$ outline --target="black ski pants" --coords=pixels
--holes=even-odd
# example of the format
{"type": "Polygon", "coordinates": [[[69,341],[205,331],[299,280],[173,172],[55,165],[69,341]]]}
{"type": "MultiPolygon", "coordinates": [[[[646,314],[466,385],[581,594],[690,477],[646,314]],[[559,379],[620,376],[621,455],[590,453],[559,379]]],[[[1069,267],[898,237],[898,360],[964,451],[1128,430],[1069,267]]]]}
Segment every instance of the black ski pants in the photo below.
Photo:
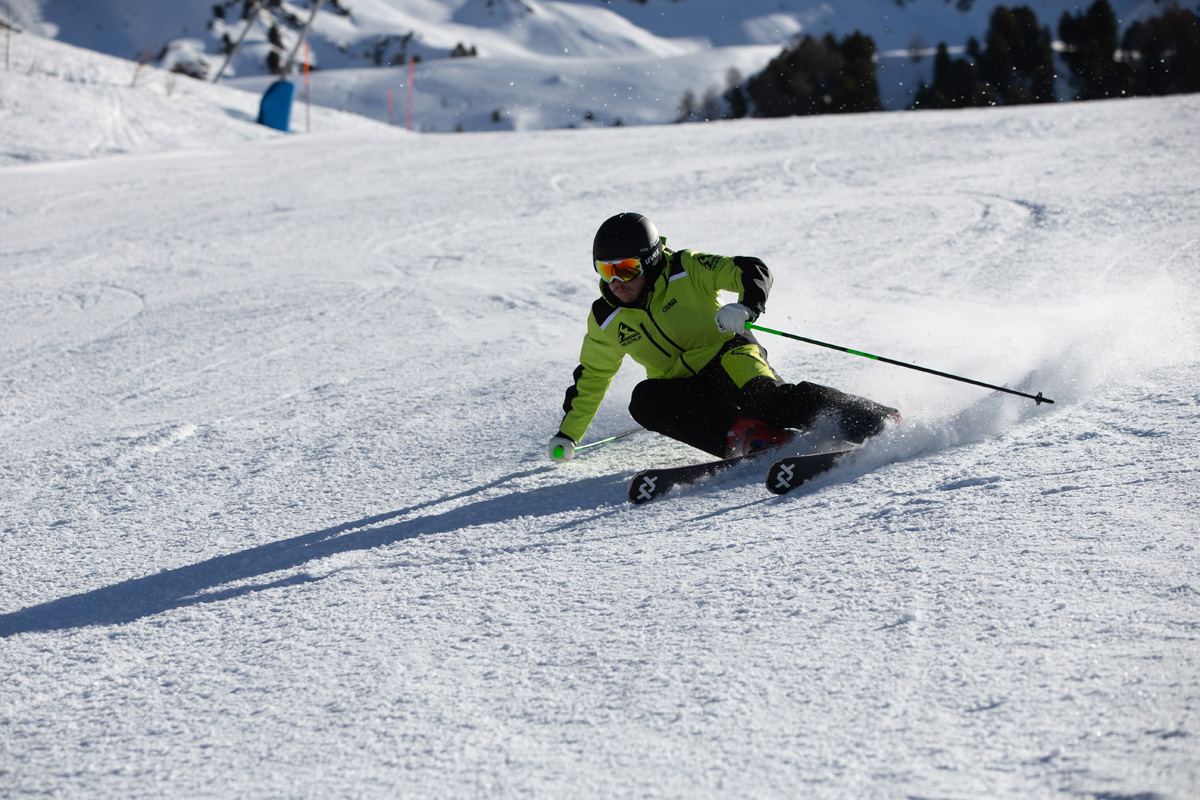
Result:
{"type": "MultiPolygon", "coordinates": [[[[728,433],[737,417],[747,417],[781,428],[807,429],[823,415],[829,415],[840,427],[841,436],[857,443],[879,432],[888,417],[897,414],[896,410],[832,388],[808,382],[787,383],[776,377],[756,376],[739,387],[722,364],[722,358],[718,354],[697,374],[679,379],[646,379],[634,387],[629,408],[632,417],[643,427],[683,442],[718,457],[725,457],[728,445],[728,433]]],[[[737,336],[725,349],[747,344],[746,339],[737,336]]],[[[765,351],[760,350],[765,363],[765,351]]]]}

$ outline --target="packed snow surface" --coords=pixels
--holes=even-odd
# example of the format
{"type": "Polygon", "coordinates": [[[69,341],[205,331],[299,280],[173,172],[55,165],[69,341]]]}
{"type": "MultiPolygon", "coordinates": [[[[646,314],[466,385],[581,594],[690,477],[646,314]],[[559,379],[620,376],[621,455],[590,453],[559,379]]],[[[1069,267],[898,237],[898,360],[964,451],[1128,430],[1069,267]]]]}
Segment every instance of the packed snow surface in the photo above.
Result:
{"type": "MultiPolygon", "coordinates": [[[[1200,97],[535,133],[417,135],[329,111],[313,116],[310,134],[280,135],[252,124],[257,96],[146,71],[134,85],[132,66],[24,35],[0,88],[0,797],[182,797],[1193,798],[1200,783],[1200,439],[1200,278],[1200,97]],[[906,422],[872,441],[856,458],[786,497],[768,495],[754,465],[637,508],[624,501],[626,481],[641,467],[692,461],[702,454],[644,432],[554,466],[545,458],[597,284],[588,262],[592,232],[608,215],[628,209],[650,214],[673,246],[763,257],[777,279],[763,325],[1053,398],[1049,406],[783,339],[765,341],[777,370],[900,407],[906,422]]],[[[589,441],[633,427],[624,405],[640,370],[628,363],[596,420],[589,441]]]]}

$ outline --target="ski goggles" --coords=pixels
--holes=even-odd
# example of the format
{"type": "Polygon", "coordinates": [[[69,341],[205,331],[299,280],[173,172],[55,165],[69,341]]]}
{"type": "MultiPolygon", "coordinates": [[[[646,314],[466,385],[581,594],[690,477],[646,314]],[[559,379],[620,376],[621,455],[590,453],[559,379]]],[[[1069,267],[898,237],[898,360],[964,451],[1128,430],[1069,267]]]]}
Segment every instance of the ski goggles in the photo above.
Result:
{"type": "Polygon", "coordinates": [[[643,274],[643,265],[641,259],[634,257],[613,261],[595,260],[595,267],[601,278],[606,283],[611,283],[615,280],[621,282],[628,282],[636,279],[643,274]]]}

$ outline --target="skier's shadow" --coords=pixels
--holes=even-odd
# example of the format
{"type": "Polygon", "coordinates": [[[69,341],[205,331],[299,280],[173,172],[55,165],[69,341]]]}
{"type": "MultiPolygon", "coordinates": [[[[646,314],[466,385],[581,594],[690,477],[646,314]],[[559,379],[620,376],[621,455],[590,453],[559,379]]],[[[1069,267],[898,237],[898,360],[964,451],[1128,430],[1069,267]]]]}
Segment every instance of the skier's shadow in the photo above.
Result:
{"type": "Polygon", "coordinates": [[[390,545],[407,539],[508,520],[523,515],[549,516],[560,512],[593,509],[623,501],[628,476],[612,475],[588,478],[569,484],[558,484],[471,501],[471,497],[519,479],[534,476],[556,468],[544,467],[504,476],[491,483],[448,496],[310,533],[130,580],[0,615],[0,639],[23,633],[127,623],[172,609],[229,599],[267,589],[320,580],[302,572],[266,582],[220,588],[235,583],[293,569],[336,554],[390,545]],[[421,514],[432,507],[456,501],[468,501],[442,513],[421,514]]]}

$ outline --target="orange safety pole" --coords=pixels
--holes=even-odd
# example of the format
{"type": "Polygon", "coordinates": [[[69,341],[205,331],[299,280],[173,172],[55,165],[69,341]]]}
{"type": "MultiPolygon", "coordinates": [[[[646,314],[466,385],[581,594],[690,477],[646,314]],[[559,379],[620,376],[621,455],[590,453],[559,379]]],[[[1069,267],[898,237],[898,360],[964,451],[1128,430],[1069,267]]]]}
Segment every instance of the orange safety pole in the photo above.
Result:
{"type": "Polygon", "coordinates": [[[310,97],[310,69],[309,44],[305,40],[304,47],[305,51],[304,62],[305,103],[306,105],[306,132],[311,132],[311,115],[310,110],[311,106],[310,97]]]}
{"type": "Polygon", "coordinates": [[[415,68],[415,58],[409,57],[408,93],[407,114],[406,126],[407,130],[411,131],[413,126],[413,106],[414,90],[415,68]]]}

